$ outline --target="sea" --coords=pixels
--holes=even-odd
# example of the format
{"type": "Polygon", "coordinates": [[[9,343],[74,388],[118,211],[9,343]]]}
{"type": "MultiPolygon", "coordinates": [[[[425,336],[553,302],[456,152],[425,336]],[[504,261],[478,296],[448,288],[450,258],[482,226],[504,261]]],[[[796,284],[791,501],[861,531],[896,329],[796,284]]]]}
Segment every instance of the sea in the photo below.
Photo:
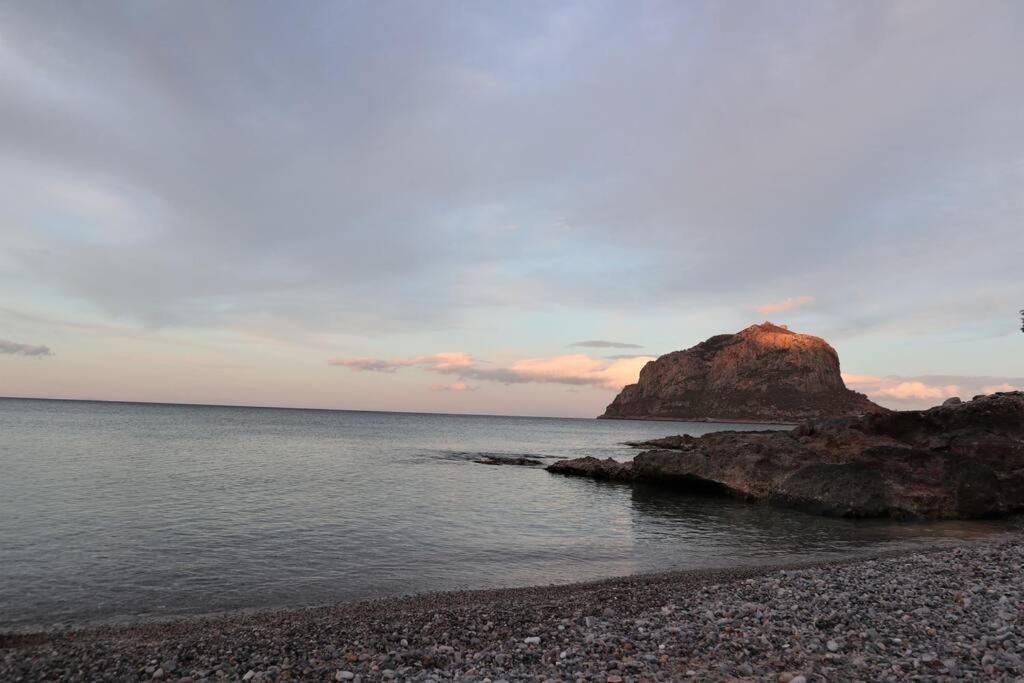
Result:
{"type": "Polygon", "coordinates": [[[483,457],[529,456],[543,462],[587,455],[627,460],[637,452],[623,443],[682,433],[697,435],[720,429],[756,429],[753,425],[513,417],[13,399],[0,399],[0,631],[26,631],[169,619],[226,612],[308,606],[429,591],[554,584],[647,572],[787,563],[846,557],[1004,534],[1013,521],[921,523],[831,519],[727,499],[683,494],[666,487],[616,484],[549,474],[542,467],[496,466],[475,462],[483,457]]]}

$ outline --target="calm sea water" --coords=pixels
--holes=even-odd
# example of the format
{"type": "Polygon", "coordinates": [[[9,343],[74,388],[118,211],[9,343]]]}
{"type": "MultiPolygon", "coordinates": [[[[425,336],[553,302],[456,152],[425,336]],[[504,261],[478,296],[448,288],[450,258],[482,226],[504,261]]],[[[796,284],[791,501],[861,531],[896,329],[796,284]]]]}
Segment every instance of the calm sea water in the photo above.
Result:
{"type": "Polygon", "coordinates": [[[530,455],[545,458],[587,456],[630,458],[634,452],[621,442],[680,433],[701,434],[724,425],[102,403],[0,399],[0,631],[157,618],[230,610],[295,606],[431,590],[566,582],[647,571],[784,562],[940,542],[945,539],[1004,531],[1006,523],[910,524],[832,520],[720,499],[682,496],[660,488],[617,485],[551,475],[540,469],[472,463],[481,454],[530,455]]]}

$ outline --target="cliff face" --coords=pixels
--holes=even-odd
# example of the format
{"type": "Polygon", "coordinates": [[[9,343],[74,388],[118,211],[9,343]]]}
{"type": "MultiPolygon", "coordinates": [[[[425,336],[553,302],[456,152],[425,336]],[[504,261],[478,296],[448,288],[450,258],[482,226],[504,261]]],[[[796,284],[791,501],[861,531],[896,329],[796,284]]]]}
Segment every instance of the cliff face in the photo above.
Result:
{"type": "Polygon", "coordinates": [[[885,410],[860,394],[846,388],[840,375],[839,359],[835,350],[821,338],[792,332],[786,328],[767,322],[744,329],[740,333],[715,336],[687,350],[670,353],[648,363],[641,371],[638,383],[626,386],[600,417],[635,419],[708,419],[776,422],[796,422],[801,420],[851,416],[885,410]]]}

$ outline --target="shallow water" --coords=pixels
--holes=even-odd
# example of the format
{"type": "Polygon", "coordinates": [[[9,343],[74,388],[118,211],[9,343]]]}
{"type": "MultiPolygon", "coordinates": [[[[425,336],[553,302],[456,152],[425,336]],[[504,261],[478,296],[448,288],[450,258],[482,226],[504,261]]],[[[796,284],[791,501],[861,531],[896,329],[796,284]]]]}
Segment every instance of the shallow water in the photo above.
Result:
{"type": "Polygon", "coordinates": [[[734,426],[699,423],[612,421],[103,403],[0,399],[0,630],[161,618],[227,610],[295,606],[431,590],[557,583],[649,571],[787,562],[927,545],[950,539],[1001,533],[1012,523],[906,523],[835,520],[715,498],[681,496],[663,488],[617,485],[551,475],[538,468],[481,465],[471,461],[480,454],[552,457],[631,457],[634,452],[621,442],[684,433],[697,434],[734,426]]]}

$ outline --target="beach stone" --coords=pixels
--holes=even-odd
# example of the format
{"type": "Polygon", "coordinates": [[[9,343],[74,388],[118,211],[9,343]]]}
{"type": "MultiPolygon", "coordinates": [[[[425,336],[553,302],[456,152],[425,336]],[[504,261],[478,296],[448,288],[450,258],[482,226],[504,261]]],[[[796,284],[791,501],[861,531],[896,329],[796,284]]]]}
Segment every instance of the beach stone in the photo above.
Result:
{"type": "Polygon", "coordinates": [[[777,569],[740,568],[624,578],[587,584],[416,596],[294,611],[218,617],[195,622],[118,627],[14,645],[7,634],[0,635],[0,680],[140,680],[163,670],[163,680],[176,680],[159,662],[190,672],[193,681],[244,680],[248,683],[273,680],[406,681],[561,680],[583,681],[764,680],[792,683],[803,681],[974,680],[1016,682],[1024,677],[1020,647],[1020,620],[1024,610],[1024,533],[1008,530],[990,540],[853,561],[777,569]],[[418,633],[415,649],[397,645],[407,633],[418,633]],[[587,618],[612,607],[615,618],[587,618]],[[68,671],[89,672],[75,678],[68,671]],[[668,615],[662,607],[676,605],[668,615]]]}

